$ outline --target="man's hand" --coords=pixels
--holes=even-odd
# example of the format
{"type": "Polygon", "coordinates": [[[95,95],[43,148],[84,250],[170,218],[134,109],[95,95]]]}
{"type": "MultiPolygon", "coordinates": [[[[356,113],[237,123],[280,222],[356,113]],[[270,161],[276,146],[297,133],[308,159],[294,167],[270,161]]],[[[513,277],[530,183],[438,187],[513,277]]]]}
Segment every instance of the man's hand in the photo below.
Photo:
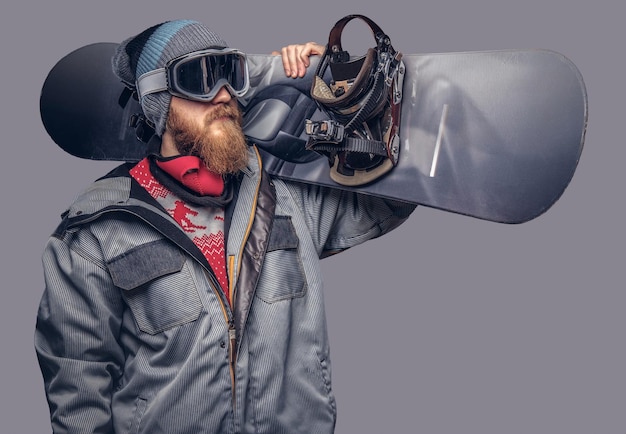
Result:
{"type": "Polygon", "coordinates": [[[305,44],[293,44],[282,48],[280,52],[276,51],[272,52],[272,55],[281,55],[285,73],[289,77],[296,78],[304,76],[308,67],[310,64],[309,57],[313,55],[321,55],[324,53],[325,47],[314,42],[309,42],[305,44]]]}

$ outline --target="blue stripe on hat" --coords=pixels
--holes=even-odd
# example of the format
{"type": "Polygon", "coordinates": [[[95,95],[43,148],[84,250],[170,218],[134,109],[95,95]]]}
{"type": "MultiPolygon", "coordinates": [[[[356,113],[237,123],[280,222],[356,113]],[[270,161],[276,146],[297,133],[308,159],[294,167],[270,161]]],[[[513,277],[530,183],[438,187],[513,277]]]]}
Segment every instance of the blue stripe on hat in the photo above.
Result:
{"type": "Polygon", "coordinates": [[[171,39],[179,30],[188,25],[198,23],[197,21],[187,20],[176,20],[167,22],[161,25],[150,37],[144,46],[138,61],[136,75],[138,77],[145,73],[164,66],[164,65],[159,66],[158,63],[165,48],[171,39]]]}

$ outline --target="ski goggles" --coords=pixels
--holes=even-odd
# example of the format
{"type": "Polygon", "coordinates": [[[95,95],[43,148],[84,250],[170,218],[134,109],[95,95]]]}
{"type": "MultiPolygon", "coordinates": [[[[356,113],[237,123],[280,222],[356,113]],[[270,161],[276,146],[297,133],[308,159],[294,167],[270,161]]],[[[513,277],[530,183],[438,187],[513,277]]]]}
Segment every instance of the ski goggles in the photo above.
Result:
{"type": "Polygon", "coordinates": [[[249,87],[249,76],[246,55],[240,50],[225,48],[223,49],[209,49],[193,52],[169,61],[165,67],[150,71],[140,76],[137,80],[136,86],[139,99],[146,95],[167,90],[173,95],[187,99],[205,102],[211,101],[224,86],[235,97],[241,97],[246,93],[249,87]]]}

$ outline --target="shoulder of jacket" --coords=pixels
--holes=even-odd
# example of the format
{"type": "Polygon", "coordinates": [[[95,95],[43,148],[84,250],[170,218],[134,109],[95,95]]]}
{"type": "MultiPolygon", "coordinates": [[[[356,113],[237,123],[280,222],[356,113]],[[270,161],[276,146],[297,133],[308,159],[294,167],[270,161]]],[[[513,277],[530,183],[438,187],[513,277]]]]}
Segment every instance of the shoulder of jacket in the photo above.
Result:
{"type": "Polygon", "coordinates": [[[154,208],[152,204],[148,205],[145,201],[151,199],[146,192],[136,188],[137,184],[133,180],[128,172],[133,164],[127,163],[116,168],[104,176],[95,181],[78,195],[74,201],[61,215],[62,221],[54,234],[63,233],[68,227],[81,224],[94,219],[107,210],[143,206],[154,208]]]}
{"type": "Polygon", "coordinates": [[[127,203],[130,197],[132,177],[111,173],[97,180],[79,194],[64,214],[64,217],[72,218],[77,216],[93,214],[110,205],[127,203]]]}

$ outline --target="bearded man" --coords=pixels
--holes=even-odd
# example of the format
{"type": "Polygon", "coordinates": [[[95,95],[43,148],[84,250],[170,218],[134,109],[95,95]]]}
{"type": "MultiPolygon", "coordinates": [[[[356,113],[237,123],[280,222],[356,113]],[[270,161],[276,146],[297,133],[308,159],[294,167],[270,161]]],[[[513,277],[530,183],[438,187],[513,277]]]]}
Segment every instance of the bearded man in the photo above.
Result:
{"type": "MultiPolygon", "coordinates": [[[[333,433],[336,417],[319,259],[345,250],[390,231],[406,219],[415,207],[364,195],[270,178],[263,170],[258,151],[243,135],[238,100],[249,88],[245,54],[230,48],[218,35],[196,21],[179,20],[158,24],[121,43],[113,59],[113,68],[118,77],[137,92],[145,118],[154,128],[160,151],[151,153],[138,163],[123,164],[91,185],[67,210],[44,250],[45,289],[38,314],[35,341],[54,433],[333,433]]],[[[283,48],[283,61],[287,76],[302,76],[310,55],[321,54],[323,47],[310,43],[283,48]]]]}

